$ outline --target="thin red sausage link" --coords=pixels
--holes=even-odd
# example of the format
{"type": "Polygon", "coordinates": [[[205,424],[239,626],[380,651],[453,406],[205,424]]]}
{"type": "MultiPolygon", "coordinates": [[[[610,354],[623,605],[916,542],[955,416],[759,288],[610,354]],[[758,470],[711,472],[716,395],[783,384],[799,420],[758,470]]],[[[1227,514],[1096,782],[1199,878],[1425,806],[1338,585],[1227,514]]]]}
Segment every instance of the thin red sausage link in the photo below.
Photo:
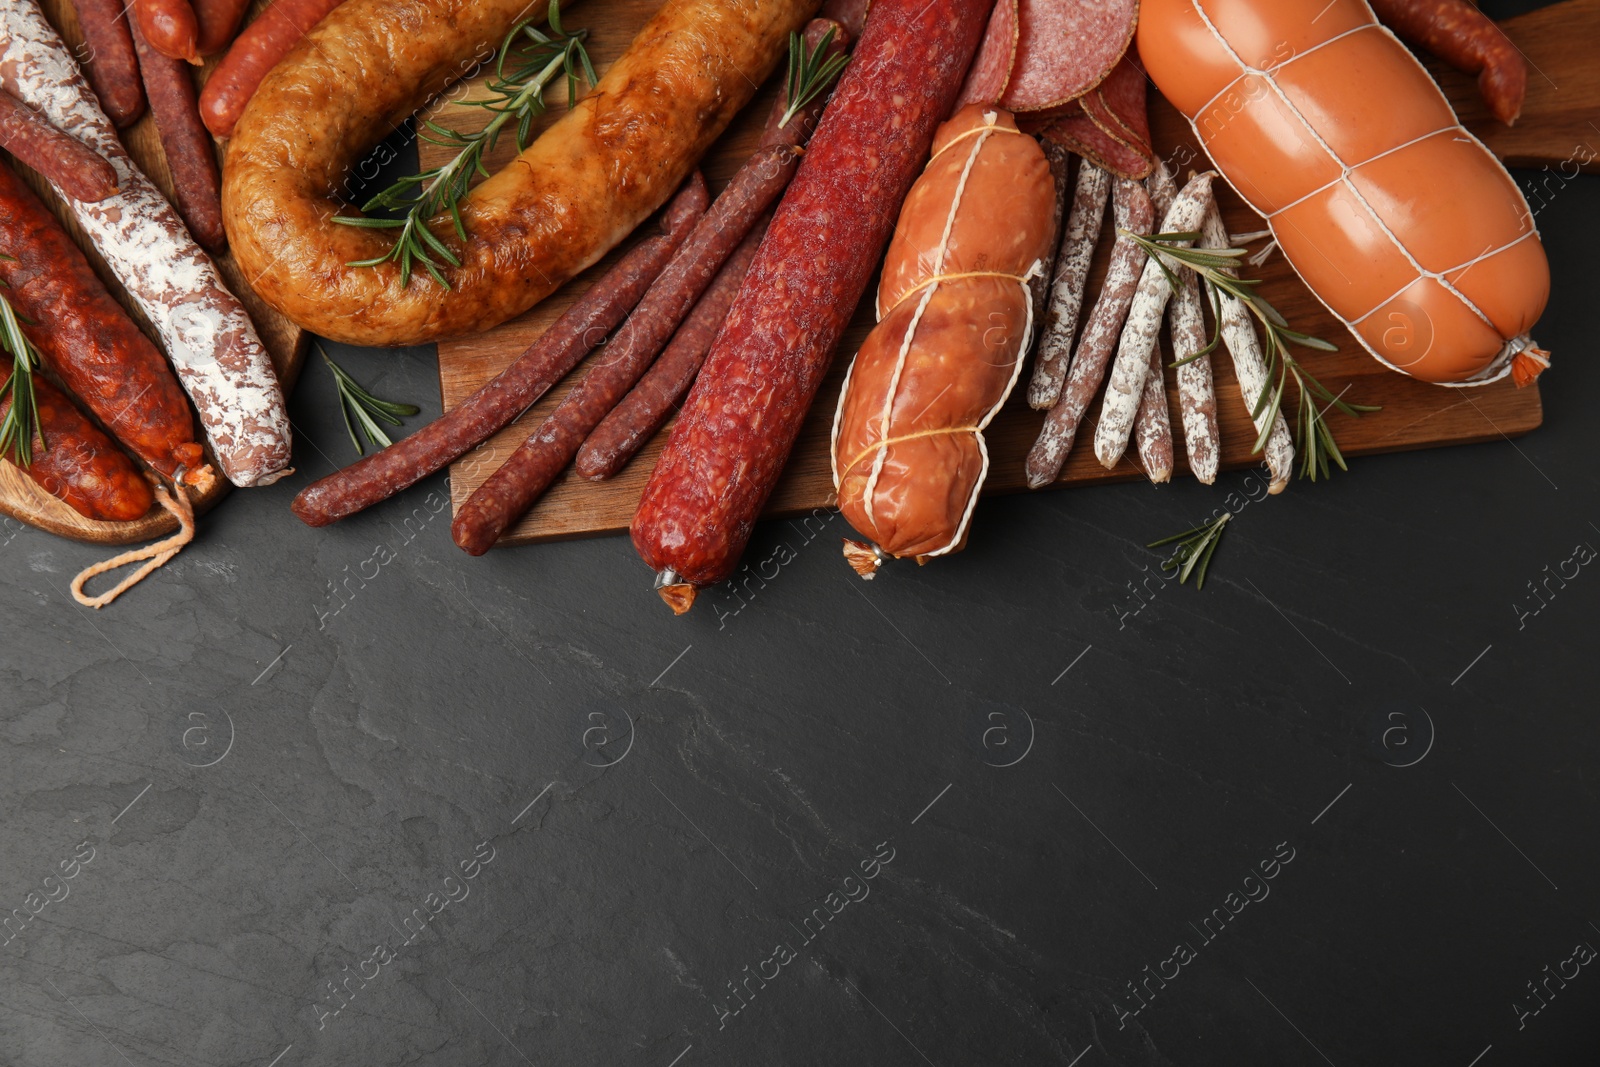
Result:
{"type": "Polygon", "coordinates": [[[685,586],[714,583],[731,573],[777,480],[846,325],[871,278],[904,197],[927,157],[935,126],[950,111],[994,0],[874,0],[863,36],[830,102],[789,193],[785,197],[647,487],[632,525],[633,542],[649,567],[666,577],[677,604],[687,599],[685,586]]]}
{"type": "Polygon", "coordinates": [[[200,113],[206,126],[216,137],[229,137],[263,78],[311,28],[343,1],[339,0],[275,0],[268,8],[238,35],[229,51],[208,79],[200,97],[200,113]]]}
{"type": "Polygon", "coordinates": [[[116,174],[110,163],[82,142],[51,125],[45,118],[4,90],[0,88],[0,145],[22,162],[45,177],[64,194],[73,199],[89,202],[101,201],[117,191],[116,174]]]}
{"type": "MultiPolygon", "coordinates": [[[[153,503],[152,490],[133,460],[73,405],[69,398],[41,375],[33,375],[33,386],[39,421],[33,446],[30,466],[22,468],[45,491],[63,501],[86,518],[99,521],[131,521],[144,515],[153,503]]],[[[0,381],[7,381],[13,370],[13,359],[0,352],[0,381]]],[[[0,401],[0,419],[9,411],[12,401],[10,394],[0,401]]]]}
{"type": "Polygon", "coordinates": [[[175,206],[196,241],[209,252],[221,253],[227,246],[220,201],[220,175],[213,142],[199,118],[196,90],[186,63],[158,53],[144,38],[140,26],[132,27],[147,96],[173,181],[175,206]]]}
{"type": "Polygon", "coordinates": [[[668,205],[662,219],[664,234],[643,240],[596,282],[510,366],[461,404],[408,437],[306,487],[291,504],[294,514],[309,526],[318,527],[343,519],[394,495],[464,455],[520,415],[587,355],[636,305],[688,235],[708,204],[708,193],[703,179],[697,171],[668,205]]]}
{"type": "Polygon", "coordinates": [[[692,384],[720,330],[767,229],[770,216],[756,224],[719,273],[661,355],[619,405],[592,432],[579,451],[574,466],[581,477],[596,481],[614,476],[663,425],[692,384]]]}
{"type": "Polygon", "coordinates": [[[105,113],[119,129],[131,126],[144,114],[145,102],[134,48],[122,0],[73,0],[85,41],[87,56],[80,61],[89,82],[105,113]]]}
{"type": "Polygon", "coordinates": [[[53,372],[127,448],[162,474],[175,479],[181,469],[198,479],[206,463],[197,439],[193,414],[167,361],[108,292],[83,254],[50,211],[11,170],[0,165],[0,233],[5,234],[5,249],[13,259],[0,259],[0,278],[17,313],[28,321],[23,327],[53,372]]]}
{"type": "MultiPolygon", "coordinates": [[[[194,11],[188,0],[131,0],[129,11],[129,23],[137,38],[141,33],[152,47],[163,56],[197,65],[201,61],[197,50],[198,26],[194,11]]],[[[141,54],[141,67],[144,61],[141,54]]]]}
{"type": "Polygon", "coordinates": [[[1423,48],[1465,73],[1479,75],[1479,89],[1493,115],[1508,126],[1514,124],[1521,112],[1526,95],[1527,65],[1521,52],[1492,21],[1468,0],[1371,0],[1377,16],[1398,35],[1423,48]]]}
{"type": "Polygon", "coordinates": [[[225,49],[233,40],[251,0],[194,0],[194,11],[198,25],[197,50],[202,56],[210,56],[225,49]]]}
{"type": "Polygon", "coordinates": [[[520,517],[568,465],[585,438],[625,394],[663,348],[731,254],[787,186],[798,165],[799,149],[791,145],[777,145],[757,151],[744,163],[633,312],[582,379],[532,436],[472,495],[454,519],[452,530],[456,543],[471,555],[481,555],[520,517]]]}

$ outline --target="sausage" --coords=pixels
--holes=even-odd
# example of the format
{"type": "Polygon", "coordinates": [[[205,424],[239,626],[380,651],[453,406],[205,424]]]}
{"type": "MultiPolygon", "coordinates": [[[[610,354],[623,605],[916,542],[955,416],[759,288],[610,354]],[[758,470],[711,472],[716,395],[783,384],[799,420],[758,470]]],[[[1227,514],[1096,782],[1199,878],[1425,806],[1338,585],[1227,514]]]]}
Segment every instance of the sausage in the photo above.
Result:
{"type": "Polygon", "coordinates": [[[352,262],[385,256],[393,246],[393,233],[331,222],[341,205],[334,193],[349,166],[474,61],[474,50],[501,39],[515,21],[544,8],[527,0],[349,0],[316,25],[264,80],[233,133],[223,185],[224,218],[235,257],[265,302],[308,329],[334,339],[361,345],[416,344],[485,330],[526,310],[607,252],[666,200],[781,58],[790,32],[801,28],[818,5],[817,0],[668,0],[590,92],[508,166],[475,187],[459,205],[468,239],[459,240],[449,219],[435,220],[434,229],[462,266],[449,268],[449,289],[420,274],[401,289],[398,263],[351,267],[352,262]],[[306,137],[307,130],[338,130],[338,136],[306,137]]]}
{"type": "Polygon", "coordinates": [[[591,433],[578,452],[574,465],[579,475],[590,480],[602,480],[614,476],[667,420],[692,383],[724,322],[766,230],[769,218],[758,222],[726,262],[660,356],[630,392],[591,433]]]}
{"type": "MultiPolygon", "coordinates": [[[[1268,433],[1268,418],[1272,415],[1271,404],[1260,404],[1263,393],[1271,386],[1260,343],[1251,314],[1239,300],[1217,290],[1216,295],[1220,309],[1218,328],[1222,341],[1230,352],[1242,398],[1252,417],[1259,435],[1265,433],[1264,458],[1270,475],[1269,494],[1278,494],[1286,488],[1292,476],[1295,447],[1281,410],[1275,415],[1268,433]]],[[[1232,247],[1218,208],[1214,205],[1202,224],[1200,247],[1220,249],[1232,247]]]]}
{"type": "Polygon", "coordinates": [[[87,53],[82,66],[97,98],[108,116],[119,129],[131,126],[145,113],[145,100],[139,76],[138,65],[124,6],[119,0],[73,0],[87,53]]]}
{"type": "Polygon", "coordinates": [[[225,56],[207,79],[199,98],[200,114],[206,126],[217,138],[228,138],[263,79],[311,29],[344,0],[275,0],[239,34],[225,56]]]}
{"type": "MultiPolygon", "coordinates": [[[[1041,261],[1041,269],[1028,283],[1032,299],[1033,338],[1036,345],[1040,331],[1040,325],[1045,319],[1057,254],[1071,191],[1071,173],[1072,155],[1068,150],[1052,141],[1041,139],[1039,144],[1049,167],[1055,194],[1049,221],[1049,248],[1041,261]]],[[[1032,352],[1031,347],[1022,354],[1025,361],[1032,352]]]]}
{"type": "Polygon", "coordinates": [[[1524,56],[1497,25],[1468,0],[1370,0],[1379,19],[1406,40],[1420,46],[1464,73],[1479,75],[1479,91],[1495,118],[1510,127],[1520,116],[1525,97],[1528,74],[1524,56]]]}
{"type": "Polygon", "coordinates": [[[1038,142],[1019,131],[1012,115],[998,108],[969,104],[938,130],[930,163],[905,200],[883,268],[878,298],[879,321],[853,362],[839,401],[833,432],[832,469],[841,511],[850,523],[877,546],[862,565],[868,578],[884,555],[924,560],[960,550],[990,463],[983,433],[1018,381],[1034,327],[1030,279],[1040,273],[1056,241],[1050,215],[1056,196],[1053,175],[1038,142]]]}
{"type": "Polygon", "coordinates": [[[0,259],[0,278],[27,334],[54,373],[125,447],[166,477],[200,483],[212,476],[195,437],[194,417],[166,360],[105,288],[83,254],[50,211],[11,170],[0,165],[0,227],[10,259],[0,259]]]}
{"type": "Polygon", "coordinates": [[[1166,396],[1163,364],[1159,343],[1152,347],[1143,392],[1135,418],[1133,432],[1141,462],[1148,478],[1154,485],[1170,482],[1174,464],[1173,432],[1166,396]]]}
{"type": "MultiPolygon", "coordinates": [[[[1116,465],[1123,453],[1142,398],[1156,341],[1172,289],[1162,264],[1151,257],[1146,261],[1126,322],[1103,400],[1094,442],[1096,456],[1107,469],[1116,465]]],[[[1160,226],[1163,233],[1198,232],[1207,210],[1212,206],[1212,171],[1195,177],[1176,195],[1160,226]]],[[[1193,241],[1173,242],[1180,247],[1188,247],[1193,241]]]]}
{"type": "Polygon", "coordinates": [[[663,234],[643,239],[588,289],[534,343],[494,379],[463,402],[417,432],[303,489],[291,504],[294,514],[309,526],[318,527],[343,519],[394,495],[462,456],[519,416],[574,367],[632,310],[683,242],[707,206],[708,196],[703,178],[696,172],[665,210],[662,221],[663,234]]]}
{"type": "Polygon", "coordinates": [[[1484,384],[1532,363],[1530,331],[1549,299],[1549,267],[1530,211],[1520,190],[1497,160],[1463,128],[1424,66],[1375,20],[1364,0],[1237,0],[1213,18],[1197,0],[1145,0],[1138,33],[1139,55],[1156,86],[1187,118],[1220,172],[1255,210],[1267,218],[1283,253],[1309,287],[1381,363],[1425,381],[1453,385],[1484,384]]]}
{"type": "Polygon", "coordinates": [[[1197,356],[1208,344],[1203,314],[1203,301],[1196,272],[1187,269],[1179,272],[1180,287],[1169,305],[1169,319],[1177,371],[1180,417],[1184,433],[1185,448],[1191,473],[1204,485],[1214,484],[1220,457],[1220,437],[1217,419],[1215,390],[1210,355],[1197,356]]]}
{"type": "Polygon", "coordinates": [[[8,92],[0,90],[0,144],[21,162],[39,173],[72,199],[91,201],[102,200],[116,191],[116,175],[108,162],[81,142],[63,133],[8,92]]]}
{"type": "Polygon", "coordinates": [[[1111,72],[1127,50],[1140,16],[1140,0],[1022,0],[1019,6],[1019,37],[1014,68],[999,105],[1014,111],[1030,111],[1054,108],[1078,99],[1101,83],[1111,72]]]}
{"type": "MultiPolygon", "coordinates": [[[[134,461],[72,404],[69,398],[41,375],[34,374],[32,382],[39,423],[31,451],[31,463],[21,468],[44,490],[64,502],[88,519],[108,522],[131,521],[147,513],[153,501],[152,490],[134,461]]],[[[0,351],[0,381],[9,380],[14,368],[13,357],[0,351]]],[[[0,419],[9,412],[13,398],[9,392],[0,399],[0,419]]],[[[14,460],[9,452],[4,458],[14,460]]]]}
{"type": "Polygon", "coordinates": [[[482,555],[525,512],[570,462],[585,438],[628,391],[667,342],[730,255],[785,188],[798,165],[799,149],[781,144],[757,151],[747,160],[677,252],[591,368],[524,444],[471,496],[456,515],[451,529],[456,544],[471,555],[482,555]]]}
{"type": "Polygon", "coordinates": [[[195,12],[188,0],[129,0],[130,27],[137,38],[141,33],[152,47],[163,56],[193,64],[200,63],[200,55],[197,49],[198,37],[198,25],[195,12]]]}
{"type": "Polygon", "coordinates": [[[200,246],[213,253],[221,253],[228,244],[221,219],[220,176],[213,142],[199,118],[195,88],[186,63],[154,51],[136,23],[132,29],[144,86],[173,182],[175,207],[200,246]]]}
{"type": "MultiPolygon", "coordinates": [[[[728,258],[666,347],[637,384],[594,429],[577,453],[575,466],[581,477],[600,481],[615,474],[662,425],[692,383],[723,322],[771,219],[770,211],[752,225],[744,239],[728,258]]],[[[776,145],[803,146],[819,119],[830,95],[825,91],[818,94],[786,124],[780,124],[788,106],[789,87],[786,79],[772,108],[757,151],[776,145]]],[[[832,33],[829,56],[845,51],[853,37],[844,26],[830,18],[818,18],[809,23],[803,37],[808,53],[819,47],[821,40],[832,33]]],[[[865,3],[830,2],[828,10],[842,9],[845,17],[864,17],[865,3]]]]}
{"type": "MultiPolygon", "coordinates": [[[[1131,239],[1119,235],[1114,245],[1107,274],[1073,357],[1060,396],[1048,413],[1040,434],[1024,462],[1029,488],[1040,488],[1056,480],[1074,443],[1077,429],[1102,381],[1114,347],[1135,294],[1146,257],[1142,250],[1131,239]]],[[[1116,229],[1141,234],[1149,233],[1155,220],[1151,199],[1139,182],[1126,178],[1117,178],[1112,191],[1116,229]]]]}
{"type": "Polygon", "coordinates": [[[956,0],[931,6],[924,0],[874,0],[866,28],[707,360],[644,493],[631,527],[635,547],[654,571],[673,610],[688,610],[694,586],[716,582],[731,573],[791,450],[801,423],[893,226],[895,215],[930,146],[935,126],[949,110],[974,51],[993,0],[956,0]]]}
{"type": "Polygon", "coordinates": [[[222,473],[236,486],[266,485],[283,475],[291,457],[290,428],[275,369],[243,307],[227,289],[211,260],[195,243],[172,208],[126,154],[111,123],[102,114],[62,42],[34,3],[0,4],[0,34],[6,62],[0,64],[0,85],[45,114],[52,124],[89,145],[108,160],[117,174],[119,193],[97,203],[68,201],[74,218],[149,321],[194,406],[222,473]]]}
{"type": "Polygon", "coordinates": [[[1029,407],[1044,409],[1052,407],[1060,396],[1079,319],[1093,255],[1103,226],[1104,214],[1111,187],[1111,175],[1085,158],[1079,165],[1072,203],[1056,262],[1038,357],[1028,393],[1029,407]]]}
{"type": "Polygon", "coordinates": [[[194,11],[198,26],[196,50],[203,56],[210,56],[223,50],[233,41],[243,18],[250,4],[250,0],[195,0],[194,11]]]}
{"type": "Polygon", "coordinates": [[[968,71],[956,104],[957,109],[972,104],[996,105],[1010,82],[1019,46],[1019,0],[998,0],[991,14],[977,53],[968,71]]]}

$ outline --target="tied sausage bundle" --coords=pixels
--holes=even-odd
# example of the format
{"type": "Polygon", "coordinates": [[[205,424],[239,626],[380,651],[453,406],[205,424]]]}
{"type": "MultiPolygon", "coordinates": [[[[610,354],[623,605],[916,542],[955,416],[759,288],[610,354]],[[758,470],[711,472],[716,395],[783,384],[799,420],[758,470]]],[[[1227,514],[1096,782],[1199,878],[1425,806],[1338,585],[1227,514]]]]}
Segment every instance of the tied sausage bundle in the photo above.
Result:
{"type": "Polygon", "coordinates": [[[1267,219],[1287,259],[1311,289],[1375,357],[1391,368],[1436,384],[1477,386],[1514,373],[1519,385],[1531,380],[1549,361],[1528,336],[1549,298],[1549,270],[1533,219],[1522,193],[1495,157],[1464,129],[1424,67],[1375,19],[1365,0],[1147,0],[1138,31],[1139,52],[1154,83],[1190,121],[1218,168],[1251,207],[1267,219]]]}
{"type": "Polygon", "coordinates": [[[879,322],[854,360],[839,400],[831,449],[834,481],[843,515],[874,544],[846,541],[845,555],[862,576],[870,579],[885,556],[927,558],[958,550],[964,543],[970,518],[990,463],[982,434],[1017,382],[1035,327],[1030,281],[1043,270],[1051,251],[1056,187],[1043,151],[1003,110],[969,104],[938,130],[930,163],[907,196],[885,262],[877,300],[879,322]]]}

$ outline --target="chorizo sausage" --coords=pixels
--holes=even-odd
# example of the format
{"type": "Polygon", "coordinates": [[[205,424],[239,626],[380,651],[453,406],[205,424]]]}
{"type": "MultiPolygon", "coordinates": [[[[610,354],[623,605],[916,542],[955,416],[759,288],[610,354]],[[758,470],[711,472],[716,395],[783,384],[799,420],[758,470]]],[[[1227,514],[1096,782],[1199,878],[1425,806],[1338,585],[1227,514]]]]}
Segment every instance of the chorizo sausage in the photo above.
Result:
{"type": "Polygon", "coordinates": [[[1189,119],[1199,140],[1228,181],[1269,222],[1283,254],[1320,299],[1381,363],[1419,379],[1444,384],[1483,384],[1530,364],[1531,330],[1549,299],[1549,269],[1527,201],[1500,163],[1464,129],[1425,69],[1374,17],[1364,0],[1242,0],[1224,5],[1198,0],[1146,0],[1138,32],[1139,54],[1156,86],[1189,119]]]}
{"type": "Polygon", "coordinates": [[[224,219],[235,257],[263,299],[300,325],[334,339],[361,345],[414,344],[481,331],[524,311],[603,255],[667,199],[780,59],[790,32],[801,29],[818,0],[765,0],[759,4],[721,0],[668,0],[591,92],[509,165],[474,188],[459,204],[467,238],[459,241],[448,218],[434,227],[461,265],[450,268],[448,289],[421,274],[401,289],[398,265],[350,266],[389,253],[392,233],[333,223],[340,206],[333,193],[348,165],[463,71],[483,42],[497,42],[517,20],[544,7],[526,0],[348,0],[313,28],[263,81],[234,131],[223,186],[224,219]],[[307,138],[306,129],[339,132],[307,138]]]}
{"type": "Polygon", "coordinates": [[[193,414],[166,360],[105,288],[83,254],[50,211],[10,169],[0,166],[0,232],[4,232],[10,259],[0,259],[0,277],[28,335],[52,371],[125,447],[166,477],[201,483],[211,476],[195,436],[193,414]]]}
{"type": "Polygon", "coordinates": [[[879,321],[853,362],[839,400],[833,432],[832,467],[841,513],[880,550],[869,554],[869,577],[882,554],[923,560],[958,550],[965,542],[970,519],[990,463],[983,432],[1017,383],[1034,327],[1029,280],[1041,273],[1055,239],[1051,218],[1056,186],[1038,141],[1020,132],[1008,111],[969,104],[938,130],[930,163],[905,200],[885,262],[878,297],[879,321]]]}
{"type": "Polygon", "coordinates": [[[0,89],[0,144],[18,160],[39,173],[72,199],[90,201],[102,200],[116,191],[116,175],[110,164],[82,142],[63,133],[8,92],[0,89]]]}
{"type": "MultiPolygon", "coordinates": [[[[29,464],[21,468],[42,488],[91,520],[112,522],[131,521],[147,513],[153,501],[152,489],[133,460],[73,405],[69,398],[42,376],[34,374],[32,386],[39,420],[29,464]]],[[[11,356],[0,352],[0,383],[9,379],[15,366],[11,356]]],[[[9,391],[0,400],[0,419],[9,412],[13,399],[9,391]]]]}
{"type": "Polygon", "coordinates": [[[335,522],[390,497],[465,454],[519,416],[574,367],[633,309],[682,243],[707,206],[709,195],[698,171],[666,208],[662,222],[664,233],[639,242],[585,292],[513,363],[469,398],[417,432],[301,490],[291,506],[296,516],[314,528],[335,522]]]}
{"type": "Polygon", "coordinates": [[[209,252],[220,253],[227,243],[221,217],[220,176],[214,145],[198,115],[196,90],[186,63],[156,52],[145,39],[137,23],[132,28],[142,79],[173,182],[175,207],[199,244],[209,252]]]}
{"type": "Polygon", "coordinates": [[[344,0],[274,0],[269,6],[242,31],[204,84],[199,99],[199,110],[205,125],[218,138],[228,138],[266,74],[323,18],[344,0]]]}
{"type": "Polygon", "coordinates": [[[136,55],[123,4],[118,0],[73,0],[87,53],[82,66],[96,96],[107,115],[119,129],[131,126],[145,113],[145,101],[140,80],[136,55]]]}
{"type": "Polygon", "coordinates": [[[1519,118],[1526,95],[1528,73],[1526,59],[1499,27],[1468,0],[1369,0],[1378,18],[1403,38],[1423,48],[1462,72],[1479,75],[1479,90],[1494,117],[1510,127],[1519,118]]]}
{"type": "Polygon", "coordinates": [[[716,582],[731,573],[792,448],[799,428],[892,228],[895,216],[931,145],[935,125],[948,113],[976,47],[993,0],[874,0],[866,28],[728,316],[645,490],[631,527],[634,545],[653,571],[667,603],[680,613],[692,603],[694,586],[716,582]]]}
{"type": "Polygon", "coordinates": [[[276,371],[247,314],[166,200],[133,163],[98,106],[58,35],[33,2],[0,4],[0,44],[6,61],[0,64],[0,85],[43,113],[57,127],[85,142],[110,162],[117,174],[119,193],[96,203],[68,201],[72,215],[154,328],[196,410],[221,471],[236,486],[266,485],[283,475],[291,457],[290,428],[276,371]]]}

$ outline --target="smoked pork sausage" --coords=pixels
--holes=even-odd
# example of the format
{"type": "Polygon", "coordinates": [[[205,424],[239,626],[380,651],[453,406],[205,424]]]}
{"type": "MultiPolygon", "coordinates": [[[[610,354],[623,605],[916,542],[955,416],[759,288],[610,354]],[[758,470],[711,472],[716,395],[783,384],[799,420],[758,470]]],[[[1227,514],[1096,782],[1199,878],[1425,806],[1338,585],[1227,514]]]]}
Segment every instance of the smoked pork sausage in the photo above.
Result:
{"type": "Polygon", "coordinates": [[[245,28],[207,79],[199,97],[199,109],[205,125],[218,138],[230,137],[236,124],[265,76],[314,26],[344,0],[273,0],[265,10],[245,28]]]}
{"type": "Polygon", "coordinates": [[[116,192],[116,175],[109,162],[81,142],[57,129],[39,114],[8,92],[0,89],[0,144],[18,160],[43,176],[73,200],[100,201],[116,192]]]}
{"type": "Polygon", "coordinates": [[[235,257],[263,299],[300,325],[337,340],[364,345],[417,344],[486,330],[527,309],[598,259],[666,201],[783,55],[789,33],[800,29],[819,4],[811,0],[668,0],[588,94],[512,163],[476,187],[460,204],[468,240],[459,242],[447,217],[433,227],[462,264],[448,269],[448,290],[420,271],[402,289],[397,263],[358,268],[350,263],[384,256],[393,246],[392,232],[335,224],[331,217],[343,208],[334,195],[349,166],[447,84],[469,72],[520,18],[539,14],[545,3],[525,0],[348,0],[315,26],[263,80],[234,131],[223,183],[223,216],[235,257]]]}

